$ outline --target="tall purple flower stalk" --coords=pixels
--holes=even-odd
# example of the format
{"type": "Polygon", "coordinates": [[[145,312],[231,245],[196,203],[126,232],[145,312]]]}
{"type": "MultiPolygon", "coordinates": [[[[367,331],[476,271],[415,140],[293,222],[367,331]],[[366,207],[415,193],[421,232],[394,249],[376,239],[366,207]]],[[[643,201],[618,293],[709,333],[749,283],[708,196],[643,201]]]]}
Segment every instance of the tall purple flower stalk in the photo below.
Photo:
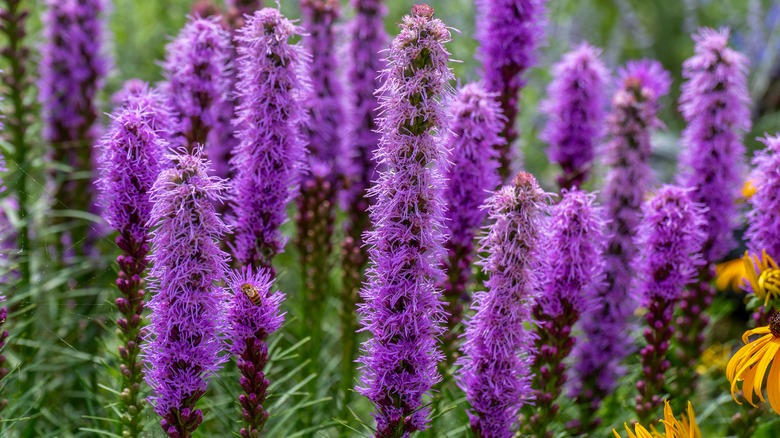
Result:
{"type": "Polygon", "coordinates": [[[246,266],[229,274],[227,281],[231,295],[227,311],[229,338],[231,342],[230,352],[237,357],[238,368],[242,375],[240,384],[245,393],[239,396],[243,418],[246,424],[239,432],[242,438],[258,437],[270,414],[263,407],[270,381],[265,378],[264,369],[268,362],[268,350],[267,337],[280,328],[284,319],[284,314],[280,312],[280,306],[285,297],[281,292],[271,292],[273,280],[269,271],[264,269],[256,270],[250,266],[246,266]]]}
{"type": "Polygon", "coordinates": [[[538,297],[537,276],[542,239],[543,223],[548,207],[549,197],[540,187],[532,175],[521,171],[510,185],[504,187],[487,200],[486,206],[490,212],[489,220],[492,224],[487,235],[481,239],[481,248],[488,256],[481,264],[489,277],[485,284],[487,292],[475,292],[472,307],[477,312],[466,321],[465,341],[462,346],[463,355],[459,361],[461,368],[459,384],[465,392],[471,408],[469,412],[471,429],[477,437],[505,438],[512,437],[520,408],[533,400],[534,394],[531,386],[535,333],[525,325],[531,321],[532,309],[538,297]]]}
{"type": "Polygon", "coordinates": [[[676,319],[679,363],[676,384],[672,389],[681,410],[683,400],[688,400],[696,387],[695,365],[704,349],[706,328],[710,320],[705,313],[714,298],[715,290],[712,284],[715,272],[715,263],[724,257],[736,244],[733,233],[739,217],[735,200],[739,197],[745,171],[743,136],[751,127],[750,101],[747,83],[747,58],[727,46],[729,34],[726,29],[718,31],[704,28],[693,37],[696,42],[695,55],[683,64],[683,75],[686,79],[680,99],[680,109],[688,125],[683,133],[684,150],[680,159],[682,170],[679,181],[683,186],[691,188],[692,199],[707,208],[705,215],[707,239],[702,250],[706,263],[701,267],[698,280],[690,285],[681,303],[681,316],[676,319]]]}
{"type": "MultiPolygon", "coordinates": [[[[104,0],[47,0],[43,18],[45,42],[41,50],[39,97],[42,105],[43,131],[44,138],[52,147],[52,161],[67,166],[67,170],[53,170],[56,188],[52,208],[61,212],[54,215],[56,224],[63,226],[68,223],[69,230],[58,244],[63,252],[68,242],[79,242],[86,238],[88,231],[86,222],[69,219],[63,210],[88,211],[92,206],[90,193],[91,181],[89,174],[92,168],[92,146],[99,133],[97,123],[99,112],[96,100],[98,93],[103,86],[109,63],[102,52],[104,0]]],[[[84,245],[75,245],[67,251],[84,247],[84,245]]]]}
{"type": "Polygon", "coordinates": [[[347,131],[343,149],[348,162],[345,171],[345,199],[347,215],[345,237],[342,246],[342,282],[340,295],[341,307],[340,311],[342,342],[342,411],[344,418],[348,414],[346,408],[353,393],[355,370],[354,361],[358,351],[356,314],[354,310],[357,304],[364,273],[368,260],[368,253],[363,241],[363,235],[370,227],[368,208],[370,199],[366,196],[368,188],[375,179],[375,164],[372,159],[379,144],[377,120],[379,103],[374,93],[381,85],[379,72],[384,71],[386,64],[379,53],[386,47],[388,38],[384,29],[384,17],[387,12],[382,0],[349,0],[356,14],[349,26],[349,61],[347,71],[348,82],[347,131]]]}
{"type": "Polygon", "coordinates": [[[703,263],[701,252],[707,234],[702,230],[706,220],[701,205],[692,201],[688,190],[673,186],[663,186],[643,208],[644,218],[638,233],[637,244],[644,249],[638,262],[639,274],[638,288],[648,312],[645,316],[647,326],[643,333],[647,345],[641,350],[642,376],[637,385],[636,409],[640,424],[647,424],[653,419],[664,395],[665,371],[671,366],[666,356],[674,330],[672,319],[676,303],[682,296],[685,288],[696,276],[697,270],[703,263]]]}
{"type": "Polygon", "coordinates": [[[605,223],[602,209],[594,204],[595,196],[579,190],[569,191],[563,190],[561,202],[554,207],[548,224],[545,249],[549,256],[543,259],[541,273],[542,293],[534,312],[537,354],[534,360],[534,376],[533,387],[536,392],[536,404],[528,418],[525,430],[535,436],[552,436],[552,424],[560,407],[555,403],[567,379],[565,362],[576,342],[572,334],[573,327],[580,317],[595,307],[594,291],[602,287],[604,264],[603,254],[606,246],[606,240],[604,235],[605,223]]]}
{"type": "Polygon", "coordinates": [[[642,201],[652,178],[649,162],[651,151],[650,134],[662,124],[657,116],[660,98],[669,91],[671,77],[657,61],[642,60],[629,63],[618,71],[618,88],[612,100],[612,110],[607,120],[610,139],[604,151],[608,171],[602,197],[606,215],[608,241],[606,251],[605,283],[597,292],[595,300],[599,303],[592,312],[584,313],[582,325],[585,336],[582,342],[578,343],[575,350],[577,379],[574,392],[581,406],[580,426],[583,434],[590,432],[600,421],[595,415],[601,401],[614,388],[616,379],[622,372],[620,362],[631,350],[630,340],[625,335],[637,298],[630,290],[634,273],[633,264],[637,250],[633,238],[640,222],[642,201]]]}
{"type": "Polygon", "coordinates": [[[768,136],[762,140],[766,149],[756,152],[752,162],[753,170],[750,178],[756,190],[755,194],[749,199],[751,210],[748,214],[748,226],[746,234],[748,248],[754,254],[760,254],[763,249],[776,260],[780,259],[780,199],[777,195],[780,191],[780,143],[780,136],[768,136]]]}
{"type": "Polygon", "coordinates": [[[183,150],[167,157],[174,163],[174,167],[160,172],[151,192],[152,207],[150,223],[158,225],[152,239],[150,282],[153,295],[149,303],[151,309],[149,334],[143,347],[143,354],[147,367],[145,379],[154,393],[149,399],[161,421],[162,430],[171,438],[189,438],[202,422],[204,413],[195,406],[205,392],[209,381],[218,372],[227,357],[219,354],[225,347],[221,335],[224,331],[225,320],[223,316],[225,291],[215,284],[223,278],[227,267],[228,255],[220,249],[220,243],[228,229],[216,212],[214,203],[222,200],[222,193],[226,187],[222,180],[208,175],[209,163],[202,156],[202,150],[196,149],[192,154],[183,150]]]}
{"type": "Polygon", "coordinates": [[[557,180],[562,189],[581,188],[584,181],[588,178],[595,153],[595,146],[605,130],[604,119],[607,96],[605,90],[609,80],[609,72],[600,59],[600,49],[583,42],[578,48],[564,55],[563,59],[553,67],[553,79],[547,90],[548,98],[542,104],[541,108],[548,118],[542,137],[549,143],[548,154],[551,160],[561,166],[562,173],[557,180]]]}
{"type": "Polygon", "coordinates": [[[357,391],[375,403],[376,437],[406,437],[427,427],[429,410],[423,400],[440,377],[436,366],[443,356],[436,346],[443,318],[437,285],[442,278],[443,246],[443,181],[441,167],[446,163],[447,152],[437,134],[446,129],[444,109],[440,99],[450,92],[448,82],[453,76],[447,65],[449,55],[444,45],[450,41],[450,32],[442,21],[434,18],[434,10],[426,5],[415,5],[410,14],[403,18],[400,34],[391,43],[384,83],[380,91],[383,117],[380,121],[381,141],[376,157],[383,167],[379,180],[371,192],[377,200],[369,209],[374,229],[367,235],[371,265],[362,295],[366,303],[360,305],[363,326],[372,335],[363,345],[364,351],[360,359],[362,375],[357,391]]]}
{"type": "Polygon", "coordinates": [[[456,328],[463,318],[463,303],[469,300],[467,285],[471,276],[471,268],[474,257],[474,240],[488,213],[482,206],[492,190],[500,184],[498,173],[498,154],[494,147],[504,141],[499,135],[504,123],[495,94],[487,92],[481,84],[473,83],[462,87],[449,104],[452,131],[447,140],[451,164],[444,176],[449,182],[443,196],[447,207],[446,216],[450,239],[444,244],[448,254],[446,261],[447,277],[443,285],[443,292],[447,302],[448,329],[444,337],[445,352],[451,365],[457,353],[456,340],[458,336],[456,328]]]}
{"type": "Polygon", "coordinates": [[[120,268],[116,282],[122,296],[116,299],[116,304],[122,316],[117,320],[121,343],[119,348],[121,389],[120,400],[121,419],[124,431],[131,436],[137,436],[143,429],[143,402],[139,397],[142,381],[142,369],[138,357],[142,340],[140,332],[143,325],[143,311],[146,305],[143,287],[148,259],[152,204],[149,194],[160,171],[165,166],[164,159],[167,143],[156,128],[169,116],[166,112],[155,111],[156,96],[147,90],[144,94],[135,95],[126,107],[114,115],[109,132],[99,141],[101,177],[97,183],[99,188],[104,220],[119,233],[115,242],[123,252],[117,259],[120,268]]]}
{"type": "Polygon", "coordinates": [[[231,42],[230,35],[219,22],[219,17],[191,18],[173,42],[168,45],[164,66],[167,82],[164,89],[171,109],[174,122],[172,145],[193,150],[199,145],[206,145],[206,154],[213,159],[222,156],[218,145],[208,143],[210,131],[219,125],[218,119],[227,99],[231,84],[231,42]]]}
{"type": "MultiPolygon", "coordinates": [[[[0,214],[0,228],[0,258],[0,279],[4,284],[8,284],[6,269],[8,267],[6,250],[5,246],[9,239],[10,224],[4,214],[0,214]]],[[[8,310],[7,306],[3,306],[0,311],[0,392],[4,387],[3,380],[9,372],[6,366],[6,356],[1,354],[5,347],[9,334],[7,329],[2,327],[6,321],[8,314],[8,310]]],[[[4,174],[8,170],[5,166],[5,161],[2,154],[0,154],[0,173],[4,174]]],[[[8,400],[4,398],[0,400],[0,412],[7,406],[8,400]]],[[[6,188],[2,177],[0,177],[0,193],[4,192],[6,188]]],[[[6,295],[0,295],[0,302],[6,302],[6,295]]]]}
{"type": "Polygon", "coordinates": [[[304,115],[303,100],[309,96],[309,84],[305,75],[305,69],[308,58],[300,45],[293,45],[288,41],[300,33],[300,29],[274,9],[266,8],[256,12],[238,32],[238,76],[237,92],[240,103],[235,124],[240,143],[234,151],[231,164],[234,173],[231,203],[235,222],[235,244],[234,255],[237,263],[272,269],[271,261],[275,255],[283,250],[285,240],[279,228],[286,220],[286,206],[297,192],[302,163],[306,151],[300,128],[304,115]]]}
{"type": "Polygon", "coordinates": [[[498,93],[502,112],[506,116],[502,133],[505,142],[497,146],[500,160],[499,172],[503,181],[509,178],[512,171],[513,145],[519,134],[514,126],[519,109],[519,93],[526,83],[523,74],[536,63],[535,49],[543,37],[546,0],[476,0],[477,18],[477,38],[479,45],[485,84],[489,91],[498,93]]]}

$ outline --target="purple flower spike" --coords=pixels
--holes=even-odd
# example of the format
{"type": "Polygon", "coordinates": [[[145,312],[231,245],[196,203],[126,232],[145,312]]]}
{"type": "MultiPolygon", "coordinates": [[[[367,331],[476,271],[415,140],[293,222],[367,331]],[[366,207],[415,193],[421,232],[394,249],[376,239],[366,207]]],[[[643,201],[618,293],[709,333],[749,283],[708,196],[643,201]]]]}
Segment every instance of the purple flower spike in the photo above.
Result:
{"type": "Polygon", "coordinates": [[[636,408],[640,423],[647,424],[651,421],[664,396],[665,372],[671,365],[665,357],[674,331],[672,320],[675,305],[682,296],[685,288],[696,276],[698,268],[705,263],[700,253],[707,237],[703,229],[705,222],[703,208],[691,200],[689,191],[675,186],[663,186],[644,207],[644,219],[638,233],[637,245],[644,249],[639,260],[639,291],[648,312],[645,316],[647,325],[643,334],[647,344],[641,351],[643,377],[637,384],[636,408]]]}
{"type": "Polygon", "coordinates": [[[481,208],[491,191],[500,184],[498,173],[498,154],[494,147],[504,141],[499,135],[504,123],[495,94],[489,93],[478,83],[463,86],[449,106],[452,132],[447,140],[451,155],[450,160],[452,164],[445,175],[449,182],[444,197],[447,207],[446,215],[450,238],[445,244],[448,254],[446,269],[447,278],[443,285],[444,295],[447,300],[448,330],[444,338],[445,350],[450,364],[456,353],[456,327],[461,321],[463,316],[463,302],[469,300],[466,289],[471,273],[471,267],[474,256],[474,239],[488,212],[481,208]]]}
{"type": "Polygon", "coordinates": [[[682,186],[691,188],[692,200],[707,208],[705,215],[707,240],[704,244],[703,254],[707,264],[702,266],[698,281],[690,285],[681,304],[682,314],[676,322],[678,326],[677,339],[679,343],[677,354],[681,365],[675,373],[679,376],[672,389],[679,410],[683,407],[681,402],[690,398],[696,386],[697,374],[694,369],[704,349],[704,335],[709,319],[706,313],[716,293],[712,283],[715,275],[714,264],[726,255],[736,244],[732,231],[738,223],[738,211],[735,201],[739,197],[745,171],[743,136],[751,127],[750,101],[747,83],[747,58],[727,46],[729,34],[728,30],[717,31],[705,28],[694,35],[696,53],[683,64],[684,83],[680,100],[680,109],[688,125],[683,133],[684,148],[680,160],[681,171],[678,181],[682,186]]]}
{"type": "Polygon", "coordinates": [[[175,118],[173,146],[178,147],[185,146],[189,151],[200,145],[207,145],[206,152],[212,157],[212,145],[207,143],[210,131],[218,125],[219,113],[227,100],[231,84],[231,40],[229,34],[220,23],[218,16],[208,18],[191,18],[174,41],[167,46],[167,55],[164,65],[167,82],[165,88],[169,104],[175,118]]]}
{"type": "Polygon", "coordinates": [[[300,29],[274,9],[267,8],[256,12],[237,33],[239,79],[237,90],[240,103],[237,118],[234,122],[240,143],[234,151],[231,163],[234,174],[231,203],[235,218],[235,255],[237,263],[272,269],[271,262],[274,256],[283,250],[285,240],[279,228],[286,220],[286,206],[297,192],[305,146],[299,127],[305,114],[301,106],[309,94],[309,86],[304,71],[308,58],[300,45],[291,45],[288,40],[300,33],[300,29]]]}
{"type": "Polygon", "coordinates": [[[268,362],[268,350],[267,337],[280,328],[285,317],[279,310],[285,295],[279,292],[271,292],[273,282],[270,271],[264,270],[256,271],[250,265],[230,273],[227,282],[231,295],[227,311],[227,316],[229,323],[228,332],[231,343],[231,353],[238,357],[238,368],[242,374],[240,382],[244,392],[239,398],[246,427],[240,429],[240,435],[245,438],[258,436],[270,414],[261,406],[266,399],[269,383],[263,371],[268,362]]]}
{"type": "Polygon", "coordinates": [[[780,199],[777,195],[780,191],[780,141],[780,136],[768,136],[762,140],[766,147],[763,151],[756,152],[753,162],[754,169],[751,175],[751,180],[756,190],[755,194],[749,200],[752,209],[748,215],[748,228],[746,234],[750,251],[755,254],[760,254],[763,249],[776,260],[780,258],[780,199]]]}
{"type": "Polygon", "coordinates": [[[605,285],[597,290],[595,300],[602,304],[582,316],[585,336],[575,349],[577,382],[573,385],[581,406],[580,433],[590,433],[600,422],[595,416],[602,398],[611,392],[618,376],[623,372],[619,364],[631,349],[630,341],[625,335],[630,317],[636,306],[635,297],[631,292],[631,285],[634,275],[633,262],[637,251],[633,239],[640,222],[642,201],[652,178],[649,162],[651,151],[650,133],[662,125],[658,118],[659,100],[670,89],[671,77],[657,61],[643,60],[630,62],[618,71],[618,88],[612,100],[612,110],[607,120],[610,139],[604,151],[606,165],[608,170],[602,196],[608,225],[606,234],[609,238],[606,251],[605,285]]]}
{"type": "Polygon", "coordinates": [[[477,22],[477,32],[486,88],[490,91],[499,93],[499,100],[502,112],[506,117],[502,134],[506,142],[497,146],[500,156],[500,175],[503,181],[510,177],[512,169],[512,146],[519,133],[514,126],[519,109],[519,92],[525,85],[524,73],[536,63],[535,49],[543,36],[545,20],[545,8],[546,0],[478,0],[476,4],[478,13],[477,22]]]}
{"type": "Polygon", "coordinates": [[[564,55],[563,59],[553,67],[553,80],[547,90],[549,100],[543,101],[541,109],[547,114],[548,122],[541,136],[551,145],[548,151],[549,158],[561,166],[563,173],[558,179],[561,188],[570,189],[574,187],[581,188],[583,182],[587,179],[594,156],[596,142],[601,138],[604,130],[604,118],[606,102],[605,88],[609,79],[609,72],[600,59],[601,50],[584,42],[575,50],[564,55]]]}
{"type": "Polygon", "coordinates": [[[532,321],[531,313],[538,296],[537,279],[543,221],[548,208],[549,196],[543,192],[532,175],[521,171],[510,186],[505,186],[489,198],[486,205],[490,212],[489,220],[492,224],[487,235],[481,241],[481,250],[488,254],[482,265],[489,278],[485,284],[487,291],[475,293],[472,307],[477,312],[466,321],[465,341],[462,346],[463,356],[458,362],[462,367],[458,383],[465,392],[471,408],[469,414],[472,431],[479,437],[506,438],[514,436],[513,428],[517,421],[519,408],[533,400],[531,367],[533,362],[535,334],[525,326],[532,321]]]}
{"type": "Polygon", "coordinates": [[[228,229],[215,211],[214,203],[222,200],[222,193],[226,187],[223,181],[206,173],[210,163],[203,158],[201,149],[196,149],[192,155],[184,151],[168,156],[175,166],[161,172],[151,192],[153,204],[151,223],[158,224],[152,240],[152,268],[150,272],[152,293],[149,333],[143,348],[143,353],[147,366],[146,380],[154,393],[149,399],[157,414],[162,417],[161,426],[168,436],[174,438],[189,438],[203,420],[203,413],[194,406],[206,391],[208,382],[219,370],[228,357],[220,354],[225,345],[219,334],[224,332],[223,312],[225,292],[215,284],[222,279],[227,268],[228,255],[220,249],[220,243],[228,229]]]}
{"type": "Polygon", "coordinates": [[[369,208],[374,229],[367,234],[371,264],[362,294],[365,304],[360,305],[363,326],[372,336],[363,345],[361,385],[356,390],[376,404],[377,437],[406,437],[427,427],[429,409],[425,406],[424,398],[440,378],[436,366],[443,356],[436,346],[443,318],[437,285],[443,277],[443,180],[441,170],[447,159],[447,151],[435,133],[446,129],[444,109],[440,99],[449,93],[448,81],[454,78],[447,65],[449,55],[444,45],[450,41],[450,32],[442,21],[435,19],[433,9],[426,5],[414,5],[411,15],[404,16],[400,33],[391,44],[384,84],[380,90],[383,118],[380,122],[381,142],[376,157],[383,169],[378,182],[371,190],[377,202],[369,208]]]}

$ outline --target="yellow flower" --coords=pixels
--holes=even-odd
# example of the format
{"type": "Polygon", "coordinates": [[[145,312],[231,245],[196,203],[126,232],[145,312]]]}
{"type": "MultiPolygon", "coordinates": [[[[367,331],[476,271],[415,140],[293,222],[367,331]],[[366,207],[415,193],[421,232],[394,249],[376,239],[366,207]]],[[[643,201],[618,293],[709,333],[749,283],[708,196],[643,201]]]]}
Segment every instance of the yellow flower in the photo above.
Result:
{"type": "Polygon", "coordinates": [[[716,265],[716,274],[715,285],[717,290],[724,291],[731,289],[737,291],[739,290],[745,276],[745,264],[741,258],[735,259],[723,262],[716,265]]]}
{"type": "Polygon", "coordinates": [[[757,191],[757,189],[755,185],[752,180],[747,180],[744,185],[742,189],[742,197],[745,199],[750,199],[757,191]]]}
{"type": "MultiPolygon", "coordinates": [[[[687,415],[683,415],[680,420],[676,419],[669,403],[668,400],[665,400],[664,409],[664,419],[658,421],[664,425],[664,433],[662,434],[653,428],[649,431],[640,424],[636,424],[633,433],[628,425],[624,423],[624,427],[628,434],[628,438],[702,438],[702,436],[695,419],[695,414],[690,402],[688,402],[687,415]]],[[[621,438],[620,434],[613,428],[613,433],[616,438],[621,438]]]]}
{"type": "Polygon", "coordinates": [[[770,300],[780,298],[780,269],[773,259],[763,250],[760,259],[757,255],[750,256],[746,250],[743,260],[745,272],[745,279],[755,295],[760,299],[764,301],[765,308],[770,300]]]}
{"type": "Polygon", "coordinates": [[[742,392],[744,397],[752,406],[756,406],[753,400],[754,394],[764,403],[763,384],[765,376],[767,383],[767,393],[770,405],[774,411],[780,414],[780,363],[775,360],[780,350],[780,314],[775,314],[771,319],[769,326],[761,327],[745,332],[742,338],[745,344],[730,360],[726,371],[727,377],[731,385],[731,395],[737,403],[742,404],[737,398],[738,383],[742,381],[742,392]],[[761,337],[753,341],[749,341],[750,336],[761,335],[761,337]]]}
{"type": "Polygon", "coordinates": [[[731,354],[731,347],[722,344],[716,343],[703,350],[699,363],[696,367],[697,373],[704,375],[711,371],[715,371],[719,373],[725,370],[731,354]]]}

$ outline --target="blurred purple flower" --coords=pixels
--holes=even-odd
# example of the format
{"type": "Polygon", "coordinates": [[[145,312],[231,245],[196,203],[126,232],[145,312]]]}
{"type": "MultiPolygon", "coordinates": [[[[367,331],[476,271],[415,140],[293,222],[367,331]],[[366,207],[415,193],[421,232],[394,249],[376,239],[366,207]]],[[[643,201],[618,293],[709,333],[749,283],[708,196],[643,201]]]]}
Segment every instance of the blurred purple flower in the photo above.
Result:
{"type": "Polygon", "coordinates": [[[754,168],[750,179],[756,190],[755,194],[749,199],[751,210],[748,214],[748,227],[746,233],[749,248],[751,252],[758,255],[764,250],[775,259],[780,259],[780,199],[778,195],[780,191],[780,143],[780,136],[768,136],[762,140],[766,147],[763,151],[757,151],[752,162],[754,168]]]}

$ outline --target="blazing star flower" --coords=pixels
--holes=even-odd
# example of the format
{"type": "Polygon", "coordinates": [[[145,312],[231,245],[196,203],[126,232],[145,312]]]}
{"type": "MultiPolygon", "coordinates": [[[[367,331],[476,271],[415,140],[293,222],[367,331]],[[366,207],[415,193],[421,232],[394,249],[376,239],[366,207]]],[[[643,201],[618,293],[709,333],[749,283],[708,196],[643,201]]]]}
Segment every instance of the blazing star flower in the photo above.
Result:
{"type": "Polygon", "coordinates": [[[548,116],[548,122],[541,136],[551,145],[548,151],[549,158],[561,166],[563,173],[558,179],[561,188],[570,189],[574,187],[581,188],[583,182],[587,179],[594,156],[596,143],[602,135],[606,100],[605,88],[609,79],[609,71],[600,59],[601,50],[583,42],[577,49],[564,55],[563,59],[553,67],[553,80],[547,89],[548,99],[542,103],[541,110],[548,116]]]}
{"type": "Polygon", "coordinates": [[[238,358],[237,365],[242,375],[240,383],[244,392],[238,399],[242,409],[242,415],[247,425],[238,432],[243,438],[258,436],[270,414],[262,406],[266,398],[269,384],[263,371],[268,362],[268,352],[267,337],[281,327],[284,320],[284,314],[280,312],[280,306],[285,297],[281,292],[271,292],[273,284],[271,273],[267,270],[255,270],[250,266],[245,266],[239,270],[232,271],[227,278],[227,285],[231,293],[227,311],[228,331],[231,353],[238,358]]]}
{"type": "Polygon", "coordinates": [[[471,273],[471,267],[474,256],[473,245],[477,230],[481,227],[488,212],[481,208],[490,193],[500,182],[497,170],[498,165],[495,145],[504,140],[499,136],[503,119],[494,94],[486,92],[480,84],[472,83],[462,87],[449,106],[452,132],[448,139],[448,147],[451,151],[451,164],[446,174],[449,184],[444,194],[447,210],[447,224],[450,237],[445,246],[448,252],[447,267],[447,279],[444,284],[444,295],[447,300],[448,331],[445,335],[445,351],[450,359],[454,353],[456,336],[455,327],[461,322],[463,315],[463,302],[469,299],[466,289],[471,273]]]}
{"type": "Polygon", "coordinates": [[[287,220],[286,206],[297,192],[306,149],[300,128],[305,113],[302,106],[309,93],[309,86],[304,70],[308,59],[300,45],[293,45],[288,41],[300,33],[300,29],[274,9],[266,8],[249,17],[245,26],[237,31],[239,81],[236,88],[240,103],[234,123],[240,143],[234,151],[231,163],[234,174],[231,204],[234,214],[235,256],[237,263],[271,268],[272,258],[282,251],[285,243],[279,227],[287,220]]]}
{"type": "Polygon", "coordinates": [[[755,408],[754,395],[762,402],[766,401],[763,390],[765,377],[767,393],[770,405],[775,412],[780,414],[780,368],[778,356],[780,349],[780,313],[775,313],[772,317],[768,326],[761,327],[746,331],[742,338],[744,344],[731,359],[727,366],[726,375],[731,385],[731,395],[738,404],[742,404],[738,398],[737,392],[742,381],[742,396],[755,408]],[[757,339],[750,342],[750,337],[754,335],[762,335],[757,339]]]}
{"type": "Polygon", "coordinates": [[[513,436],[513,427],[517,420],[517,413],[524,404],[533,401],[533,391],[531,387],[535,333],[526,327],[538,295],[535,285],[539,279],[536,275],[542,242],[540,236],[549,198],[542,190],[532,175],[521,171],[512,184],[501,189],[488,200],[486,205],[490,210],[490,226],[488,234],[481,240],[481,250],[489,255],[481,264],[489,277],[485,285],[489,291],[475,293],[472,307],[477,312],[466,321],[465,341],[462,346],[463,356],[458,362],[461,368],[458,384],[465,392],[471,408],[469,412],[471,428],[477,436],[501,438],[513,436]]]}
{"type": "MultiPolygon", "coordinates": [[[[702,438],[701,432],[696,422],[695,413],[689,400],[687,407],[687,415],[683,415],[679,420],[675,417],[668,399],[664,401],[664,419],[659,421],[664,427],[664,433],[658,433],[652,425],[650,431],[640,424],[635,424],[633,433],[628,425],[624,423],[624,427],[628,435],[628,438],[702,438]]],[[[613,433],[616,438],[621,438],[620,434],[613,428],[613,433]]]]}
{"type": "Polygon", "coordinates": [[[222,279],[227,268],[228,255],[219,248],[228,229],[216,212],[214,203],[222,200],[222,193],[226,187],[223,181],[206,174],[210,164],[202,156],[202,151],[198,149],[192,154],[183,151],[169,156],[175,167],[161,171],[151,191],[153,205],[151,223],[158,225],[152,240],[150,283],[152,294],[149,334],[143,347],[143,356],[147,364],[146,380],[153,392],[149,400],[161,420],[162,429],[171,438],[190,437],[203,420],[203,413],[194,406],[206,391],[209,379],[216,375],[227,357],[219,354],[225,347],[219,334],[224,332],[223,308],[224,292],[216,283],[222,279]]]}
{"type": "Polygon", "coordinates": [[[536,63],[535,49],[543,36],[545,8],[546,0],[478,0],[475,7],[478,12],[476,38],[479,42],[485,85],[488,91],[498,93],[502,112],[505,117],[502,137],[507,141],[497,146],[500,162],[499,172],[503,181],[511,176],[512,146],[518,135],[514,125],[519,109],[519,92],[525,85],[524,73],[536,63]]]}
{"type": "Polygon", "coordinates": [[[443,22],[433,17],[434,10],[426,5],[414,5],[411,14],[403,18],[400,33],[391,44],[384,84],[381,89],[383,118],[379,127],[382,135],[377,157],[383,169],[372,193],[377,199],[370,212],[374,229],[367,235],[371,264],[362,293],[365,303],[359,307],[365,329],[372,335],[363,345],[363,355],[358,359],[362,375],[357,391],[371,400],[376,405],[377,437],[408,437],[412,433],[426,428],[429,410],[423,399],[439,379],[437,365],[443,356],[436,346],[443,318],[437,285],[443,277],[443,180],[441,170],[447,159],[447,150],[434,132],[445,130],[445,112],[440,98],[449,92],[448,81],[454,77],[447,65],[449,55],[445,48],[451,34],[443,22]]]}
{"type": "Polygon", "coordinates": [[[776,258],[780,257],[780,200],[777,195],[780,191],[780,174],[777,170],[780,165],[780,136],[768,136],[762,140],[766,146],[764,150],[757,152],[753,160],[754,169],[750,178],[756,194],[749,198],[749,203],[752,208],[748,215],[748,226],[746,234],[750,251],[756,254],[765,250],[769,255],[776,258]]]}

